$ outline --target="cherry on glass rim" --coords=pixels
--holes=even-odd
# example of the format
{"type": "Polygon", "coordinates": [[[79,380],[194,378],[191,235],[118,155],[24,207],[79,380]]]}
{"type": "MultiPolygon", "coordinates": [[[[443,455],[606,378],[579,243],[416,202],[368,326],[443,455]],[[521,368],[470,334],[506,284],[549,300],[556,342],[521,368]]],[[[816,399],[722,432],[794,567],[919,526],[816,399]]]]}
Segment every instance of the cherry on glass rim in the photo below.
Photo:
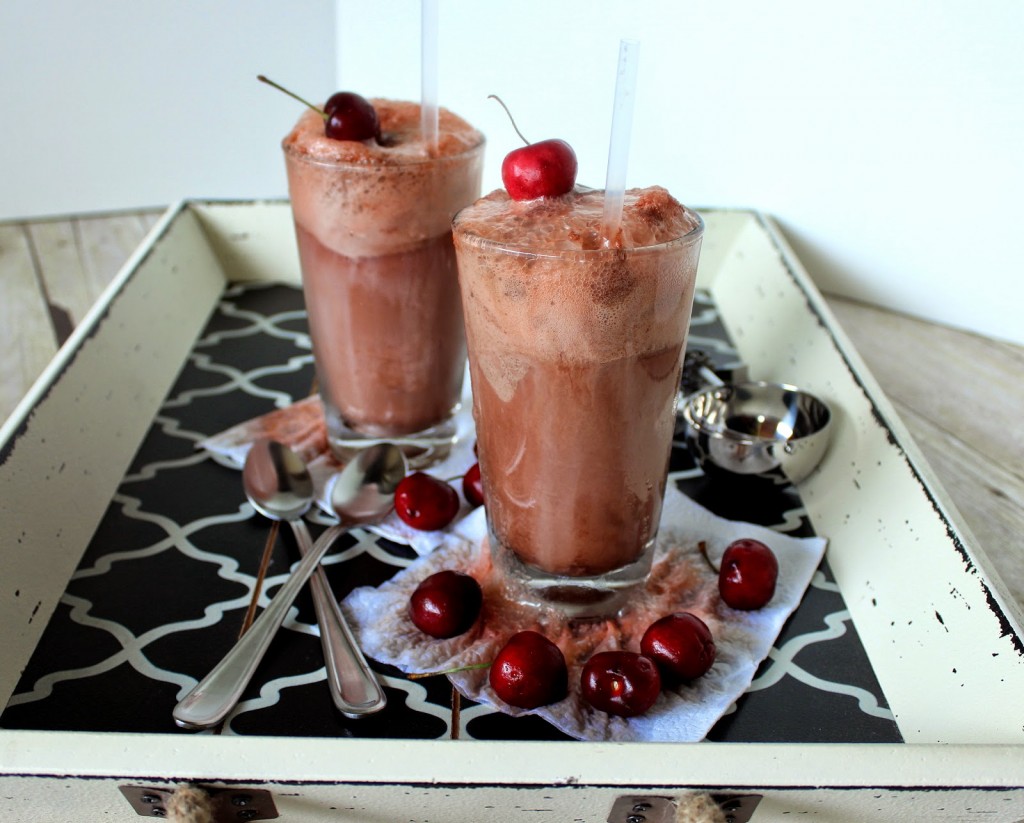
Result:
{"type": "Polygon", "coordinates": [[[335,92],[324,105],[325,123],[325,133],[330,138],[339,140],[362,141],[373,139],[379,141],[380,137],[380,126],[377,112],[369,101],[354,92],[335,92]]]}
{"type": "Polygon", "coordinates": [[[353,141],[380,140],[379,118],[373,106],[363,97],[353,92],[337,92],[329,98],[322,109],[288,89],[260,74],[257,79],[291,97],[319,114],[324,120],[326,136],[332,139],[353,141]]]}
{"type": "Polygon", "coordinates": [[[549,139],[513,150],[507,154],[502,163],[501,172],[503,184],[513,200],[530,200],[545,197],[557,197],[570,192],[574,187],[578,170],[576,154],[568,143],[560,139],[549,139]]]}
{"type": "Polygon", "coordinates": [[[502,162],[501,171],[502,181],[511,199],[520,201],[565,195],[574,188],[578,170],[578,162],[574,150],[566,141],[559,139],[548,139],[533,144],[523,136],[505,103],[496,95],[491,94],[490,98],[495,99],[505,110],[517,134],[527,145],[509,152],[502,162]]]}

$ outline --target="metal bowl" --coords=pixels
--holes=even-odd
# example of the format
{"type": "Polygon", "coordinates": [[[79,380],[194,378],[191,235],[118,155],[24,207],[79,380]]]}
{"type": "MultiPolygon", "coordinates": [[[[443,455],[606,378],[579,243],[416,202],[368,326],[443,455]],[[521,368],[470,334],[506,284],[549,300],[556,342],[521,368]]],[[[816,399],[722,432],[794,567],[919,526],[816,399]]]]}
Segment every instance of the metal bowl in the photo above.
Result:
{"type": "Polygon", "coordinates": [[[832,413],[827,404],[818,398],[792,385],[766,382],[747,382],[709,387],[686,397],[681,410],[688,446],[702,469],[721,469],[736,475],[758,476],[781,472],[790,482],[797,483],[806,478],[819,463],[827,450],[831,434],[832,413]]]}

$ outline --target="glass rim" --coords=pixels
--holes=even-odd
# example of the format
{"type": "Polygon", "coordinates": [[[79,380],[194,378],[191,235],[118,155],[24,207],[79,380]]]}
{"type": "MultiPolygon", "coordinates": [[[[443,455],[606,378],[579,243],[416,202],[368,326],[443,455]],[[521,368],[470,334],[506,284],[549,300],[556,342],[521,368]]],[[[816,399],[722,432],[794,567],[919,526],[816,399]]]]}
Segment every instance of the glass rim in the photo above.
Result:
{"type": "Polygon", "coordinates": [[[313,157],[282,141],[281,148],[286,156],[308,165],[329,168],[340,168],[373,171],[391,168],[397,169],[430,164],[443,164],[447,162],[458,162],[484,150],[487,141],[483,134],[478,132],[480,139],[478,143],[457,153],[434,156],[425,155],[404,157],[399,161],[390,160],[386,163],[376,162],[372,159],[357,160],[333,159],[325,159],[313,157]]]}
{"type": "Polygon", "coordinates": [[[542,259],[594,259],[603,256],[614,257],[622,254],[635,255],[656,254],[676,247],[683,248],[691,246],[702,238],[705,228],[705,223],[699,212],[684,205],[685,212],[697,222],[688,232],[677,237],[654,244],[634,247],[602,247],[593,249],[575,248],[564,249],[538,248],[483,236],[466,229],[460,229],[459,222],[460,214],[473,206],[468,206],[455,215],[452,222],[453,234],[457,242],[463,242],[476,248],[542,259]]]}

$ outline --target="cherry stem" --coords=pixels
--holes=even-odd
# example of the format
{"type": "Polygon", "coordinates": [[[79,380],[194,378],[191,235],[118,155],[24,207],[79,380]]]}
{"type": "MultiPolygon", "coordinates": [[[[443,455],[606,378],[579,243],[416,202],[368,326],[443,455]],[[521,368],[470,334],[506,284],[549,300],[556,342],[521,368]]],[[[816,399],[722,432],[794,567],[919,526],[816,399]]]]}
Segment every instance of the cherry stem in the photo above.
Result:
{"type": "Polygon", "coordinates": [[[700,541],[698,544],[698,550],[710,568],[716,575],[720,573],[720,569],[715,566],[708,555],[707,546],[706,541],[700,541]]]}
{"type": "Polygon", "coordinates": [[[491,662],[471,664],[442,671],[433,672],[415,673],[408,673],[406,678],[415,680],[439,675],[452,674],[467,671],[485,669],[491,666],[491,662]]]}
{"type": "Polygon", "coordinates": [[[500,104],[505,111],[516,133],[523,141],[526,145],[530,145],[530,141],[526,139],[519,129],[510,111],[504,102],[497,95],[491,94],[488,95],[488,99],[494,99],[500,104]]]}
{"type": "Polygon", "coordinates": [[[260,81],[271,86],[298,101],[320,114],[326,122],[328,118],[327,114],[319,107],[313,104],[291,91],[271,80],[261,74],[256,77],[260,81]]]}

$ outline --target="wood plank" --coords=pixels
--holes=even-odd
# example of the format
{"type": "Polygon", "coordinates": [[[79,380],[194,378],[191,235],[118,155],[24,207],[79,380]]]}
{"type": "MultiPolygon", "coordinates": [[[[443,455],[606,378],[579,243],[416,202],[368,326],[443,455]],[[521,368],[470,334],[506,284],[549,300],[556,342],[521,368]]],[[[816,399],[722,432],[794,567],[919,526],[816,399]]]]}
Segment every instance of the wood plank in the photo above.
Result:
{"type": "Polygon", "coordinates": [[[88,285],[77,238],[72,221],[47,221],[28,224],[27,229],[46,298],[54,315],[58,339],[60,344],[82,319],[96,300],[88,285]]]}
{"type": "Polygon", "coordinates": [[[1008,459],[1015,455],[1018,468],[1024,460],[1024,426],[1020,425],[1020,410],[1024,408],[1024,348],[858,303],[829,298],[832,309],[890,398],[903,403],[937,428],[974,447],[984,459],[1009,465],[1008,459]]]}
{"type": "Polygon", "coordinates": [[[131,254],[140,244],[148,230],[135,214],[122,214],[93,216],[78,218],[74,222],[88,290],[95,302],[131,254]]]}
{"type": "Polygon", "coordinates": [[[0,343],[3,353],[0,363],[0,419],[6,419],[54,355],[57,348],[49,313],[33,261],[27,232],[22,225],[0,225],[0,268],[3,297],[0,301],[0,343]]]}
{"type": "Polygon", "coordinates": [[[137,217],[143,227],[144,232],[148,232],[158,221],[165,213],[166,209],[160,209],[156,210],[149,210],[138,213],[137,217]]]}
{"type": "Polygon", "coordinates": [[[29,223],[28,229],[37,266],[43,281],[44,291],[55,318],[59,342],[63,342],[70,330],[81,321],[103,290],[162,214],[162,209],[135,213],[93,216],[76,220],[54,220],[29,223]],[[65,330],[59,321],[63,315],[71,325],[65,330]]]}
{"type": "Polygon", "coordinates": [[[897,404],[898,411],[946,491],[952,499],[964,522],[1024,613],[1024,515],[1024,484],[1019,475],[1000,463],[980,458],[976,449],[972,445],[933,427],[930,421],[897,404]]]}

